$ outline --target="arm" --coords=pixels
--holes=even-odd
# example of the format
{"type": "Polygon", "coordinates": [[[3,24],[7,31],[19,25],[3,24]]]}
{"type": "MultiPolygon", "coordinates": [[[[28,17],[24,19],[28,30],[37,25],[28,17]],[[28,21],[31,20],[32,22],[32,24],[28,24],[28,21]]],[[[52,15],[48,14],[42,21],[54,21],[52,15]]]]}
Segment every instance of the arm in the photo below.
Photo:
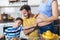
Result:
{"type": "MultiPolygon", "coordinates": [[[[35,24],[31,26],[27,26],[23,29],[27,29],[34,28],[37,26],[37,23],[33,23],[35,24]]],[[[39,15],[37,14],[33,14],[35,19],[37,19],[35,18],[39,15]]]]}
{"type": "Polygon", "coordinates": [[[35,28],[37,26],[35,25],[31,26],[27,26],[22,29],[27,30],[32,28],[35,28]]]}
{"type": "Polygon", "coordinates": [[[52,3],[52,16],[49,18],[42,21],[49,22],[59,19],[58,18],[58,5],[57,0],[54,0],[52,3]]]}
{"type": "Polygon", "coordinates": [[[27,27],[23,28],[24,33],[27,34],[31,33],[33,31],[35,31],[33,30],[37,27],[35,26],[25,26],[27,27]]]}
{"type": "Polygon", "coordinates": [[[4,35],[2,35],[1,37],[0,35],[0,39],[4,37],[4,35]]]}
{"type": "Polygon", "coordinates": [[[33,28],[26,30],[23,29],[24,34],[26,34],[26,35],[30,33],[35,29],[33,28]]]}
{"type": "MultiPolygon", "coordinates": [[[[23,28],[24,33],[27,34],[31,33],[33,30],[34,32],[34,30],[37,25],[38,24],[33,23],[35,24],[31,26],[27,26],[23,28]]],[[[36,18],[38,15],[39,14],[34,14],[34,18],[36,18]]]]}
{"type": "Polygon", "coordinates": [[[34,18],[38,18],[36,17],[40,14],[34,14],[34,18]]]}
{"type": "MultiPolygon", "coordinates": [[[[39,20],[35,22],[37,23],[48,22],[46,23],[51,22],[58,19],[58,5],[57,0],[53,0],[52,5],[52,16],[48,18],[45,18],[44,16],[44,20],[40,18],[40,20],[38,17],[39,20]]],[[[41,16],[41,15],[40,14],[40,16],[41,16]]]]}

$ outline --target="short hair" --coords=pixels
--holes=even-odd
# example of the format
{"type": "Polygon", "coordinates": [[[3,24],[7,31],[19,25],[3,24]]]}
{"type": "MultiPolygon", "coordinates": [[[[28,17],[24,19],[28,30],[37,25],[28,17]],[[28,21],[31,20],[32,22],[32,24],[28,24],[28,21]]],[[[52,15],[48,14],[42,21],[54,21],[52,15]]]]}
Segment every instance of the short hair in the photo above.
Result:
{"type": "Polygon", "coordinates": [[[29,9],[31,12],[31,9],[29,5],[24,5],[19,9],[21,10],[25,9],[28,13],[29,9]]]}
{"type": "Polygon", "coordinates": [[[21,20],[23,23],[23,19],[19,17],[17,17],[16,20],[21,20]]]}

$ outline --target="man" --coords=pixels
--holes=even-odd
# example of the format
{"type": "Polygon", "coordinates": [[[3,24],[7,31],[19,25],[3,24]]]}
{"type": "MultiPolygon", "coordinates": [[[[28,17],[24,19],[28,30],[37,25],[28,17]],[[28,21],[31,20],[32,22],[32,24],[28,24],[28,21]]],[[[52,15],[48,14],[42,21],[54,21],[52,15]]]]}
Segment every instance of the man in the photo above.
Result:
{"type": "Polygon", "coordinates": [[[38,31],[36,26],[37,26],[35,23],[35,17],[38,15],[32,14],[31,9],[29,5],[23,5],[20,10],[24,17],[23,20],[23,28],[25,29],[24,32],[28,33],[26,34],[30,39],[28,40],[38,40],[38,31]]]}

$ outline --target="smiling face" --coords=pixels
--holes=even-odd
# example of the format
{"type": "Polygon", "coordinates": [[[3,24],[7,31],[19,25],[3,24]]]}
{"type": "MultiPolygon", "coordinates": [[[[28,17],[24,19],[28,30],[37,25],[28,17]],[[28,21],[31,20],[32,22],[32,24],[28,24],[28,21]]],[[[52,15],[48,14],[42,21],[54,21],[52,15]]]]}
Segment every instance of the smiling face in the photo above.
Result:
{"type": "Polygon", "coordinates": [[[20,9],[20,10],[24,17],[29,18],[30,12],[31,14],[31,9],[29,5],[23,5],[20,9]]]}
{"type": "Polygon", "coordinates": [[[14,27],[17,27],[23,24],[23,19],[19,17],[14,20],[14,23],[15,21],[14,27]]]}
{"type": "Polygon", "coordinates": [[[17,20],[16,19],[15,24],[18,26],[22,25],[22,21],[21,20],[17,20]]]}
{"type": "Polygon", "coordinates": [[[28,18],[29,14],[29,12],[27,12],[24,8],[22,11],[21,9],[21,13],[22,13],[24,17],[28,18]]]}

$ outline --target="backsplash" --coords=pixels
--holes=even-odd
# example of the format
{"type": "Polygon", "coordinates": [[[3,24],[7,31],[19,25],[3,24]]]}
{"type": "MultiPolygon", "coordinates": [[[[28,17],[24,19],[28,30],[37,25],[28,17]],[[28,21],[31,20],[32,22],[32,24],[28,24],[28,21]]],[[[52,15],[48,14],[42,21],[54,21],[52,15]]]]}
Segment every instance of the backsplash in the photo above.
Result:
{"type": "MultiPolygon", "coordinates": [[[[0,10],[1,8],[0,13],[3,14],[4,13],[9,14],[15,18],[18,17],[22,17],[22,14],[19,9],[20,9],[21,6],[17,7],[1,7],[0,10]]],[[[31,9],[32,13],[33,13],[37,14],[38,12],[38,6],[34,7],[31,7],[31,9]]]]}

